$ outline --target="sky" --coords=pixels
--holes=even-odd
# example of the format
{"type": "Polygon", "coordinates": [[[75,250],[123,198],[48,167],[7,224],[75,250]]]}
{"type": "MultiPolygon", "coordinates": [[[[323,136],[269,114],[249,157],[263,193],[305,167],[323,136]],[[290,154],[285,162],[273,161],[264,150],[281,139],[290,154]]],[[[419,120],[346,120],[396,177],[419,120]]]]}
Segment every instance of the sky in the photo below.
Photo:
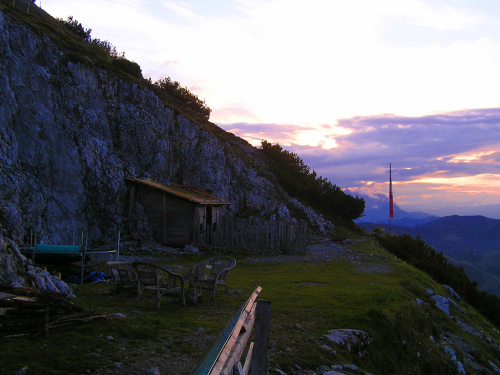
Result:
{"type": "Polygon", "coordinates": [[[129,59],[141,65],[143,76],[156,80],[169,76],[203,99],[212,110],[212,122],[258,146],[263,139],[297,153],[311,169],[340,187],[362,195],[388,194],[389,166],[391,162],[395,203],[405,211],[421,211],[438,215],[483,215],[500,219],[500,213],[486,207],[500,203],[500,2],[495,0],[129,0],[37,0],[36,4],[53,16],[65,19],[70,15],[92,30],[92,37],[109,41],[129,59]]]}

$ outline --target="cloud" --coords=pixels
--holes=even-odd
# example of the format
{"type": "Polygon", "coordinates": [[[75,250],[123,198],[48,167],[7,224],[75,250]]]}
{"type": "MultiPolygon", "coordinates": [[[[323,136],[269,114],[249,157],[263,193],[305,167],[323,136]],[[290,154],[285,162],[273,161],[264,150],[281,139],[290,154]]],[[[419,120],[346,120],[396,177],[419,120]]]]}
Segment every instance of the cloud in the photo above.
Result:
{"type": "Polygon", "coordinates": [[[243,104],[259,119],[246,117],[214,120],[218,122],[265,122],[269,123],[322,124],[341,118],[390,112],[415,116],[437,111],[454,110],[469,107],[493,107],[499,105],[497,92],[500,85],[500,27],[467,2],[410,0],[363,0],[341,1],[307,0],[238,0],[222,2],[164,0],[153,3],[136,0],[89,0],[85,2],[70,2],[59,0],[44,0],[44,7],[56,10],[65,16],[72,14],[101,39],[107,39],[140,65],[144,74],[155,80],[166,75],[188,87],[201,86],[208,105],[214,109],[243,104]],[[164,65],[165,61],[178,63],[164,65]]]}
{"type": "Polygon", "coordinates": [[[166,62],[162,63],[162,66],[171,67],[169,66],[174,66],[180,64],[180,61],[176,60],[172,60],[174,61],[164,61],[166,62]]]}
{"type": "Polygon", "coordinates": [[[138,0],[90,0],[83,2],[44,0],[43,7],[55,16],[65,18],[72,13],[97,38],[108,40],[141,66],[144,75],[155,80],[167,76],[196,91],[212,110],[212,121],[257,145],[263,139],[286,146],[320,174],[340,186],[354,188],[370,193],[387,194],[386,184],[389,162],[393,165],[399,200],[410,203],[460,200],[499,199],[491,190],[484,194],[465,193],[472,183],[469,179],[463,188],[453,182],[460,178],[479,176],[495,176],[500,166],[500,105],[498,91],[500,84],[500,30],[498,7],[486,2],[411,0],[363,0],[341,1],[307,0],[238,0],[222,2],[163,0],[152,3],[138,0]],[[409,183],[421,179],[440,183],[409,183]]]}
{"type": "MultiPolygon", "coordinates": [[[[260,119],[255,113],[248,109],[243,106],[234,105],[230,106],[221,106],[212,108],[211,120],[227,130],[224,124],[228,124],[232,123],[230,127],[243,130],[243,129],[247,129],[246,125],[244,121],[254,122],[258,122],[260,119]],[[239,125],[235,128],[233,125],[239,125]]],[[[255,130],[256,126],[252,129],[255,130]]]]}
{"type": "Polygon", "coordinates": [[[218,124],[224,129],[244,138],[254,146],[258,146],[263,139],[272,143],[277,143],[292,149],[295,147],[317,148],[328,150],[338,147],[335,137],[341,134],[347,134],[349,130],[333,125],[323,124],[318,126],[312,125],[273,124],[252,123],[235,123],[231,124],[218,124]]]}
{"type": "Polygon", "coordinates": [[[230,129],[243,138],[257,140],[266,139],[273,143],[279,143],[286,149],[296,153],[316,172],[339,186],[368,195],[388,194],[389,163],[392,163],[394,187],[397,192],[397,201],[401,206],[434,208],[452,201],[469,204],[480,204],[482,200],[495,203],[500,202],[500,114],[500,108],[486,108],[440,113],[418,117],[396,116],[392,114],[356,117],[338,120],[336,125],[317,126],[239,123],[223,125],[224,129],[230,129]],[[306,144],[296,141],[303,133],[316,132],[334,141],[336,146],[326,150],[320,141],[306,144]]]}
{"type": "MultiPolygon", "coordinates": [[[[411,168],[420,167],[422,164],[412,165],[412,160],[427,160],[436,165],[442,165],[447,164],[444,158],[451,158],[455,155],[467,153],[491,145],[497,145],[500,141],[500,108],[484,109],[466,110],[419,117],[407,117],[390,115],[370,116],[339,120],[339,125],[354,131],[347,135],[338,137],[337,141],[347,149],[362,149],[360,155],[364,160],[369,153],[379,159],[383,157],[388,161],[392,160],[403,160],[399,168],[411,168]]],[[[456,163],[458,168],[464,163],[456,163]]],[[[454,168],[448,164],[446,168],[454,168]]]]}

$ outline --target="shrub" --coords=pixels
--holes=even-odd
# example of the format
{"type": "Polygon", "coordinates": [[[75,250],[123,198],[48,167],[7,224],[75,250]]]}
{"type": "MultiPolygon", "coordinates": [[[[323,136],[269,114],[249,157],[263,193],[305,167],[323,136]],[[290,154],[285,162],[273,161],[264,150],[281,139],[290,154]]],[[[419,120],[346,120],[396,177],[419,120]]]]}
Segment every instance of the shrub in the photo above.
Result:
{"type": "Polygon", "coordinates": [[[85,29],[80,22],[73,18],[73,16],[69,16],[66,20],[58,19],[62,21],[65,28],[69,30],[84,41],[90,42],[91,40],[91,29],[85,29]]]}
{"type": "Polygon", "coordinates": [[[276,175],[282,187],[293,197],[300,199],[321,213],[334,215],[344,219],[351,220],[357,219],[363,214],[365,207],[365,203],[364,199],[348,195],[341,190],[338,186],[333,184],[327,179],[317,175],[315,171],[310,172],[310,167],[306,165],[297,154],[285,150],[278,144],[274,145],[264,140],[261,143],[263,153],[270,164],[272,172],[276,175]]]}
{"type": "Polygon", "coordinates": [[[124,58],[116,58],[118,59],[113,59],[112,64],[114,65],[124,72],[138,78],[142,78],[142,71],[140,67],[137,63],[130,61],[124,58]]]}
{"type": "Polygon", "coordinates": [[[170,77],[164,77],[166,78],[156,81],[154,84],[161,89],[170,96],[175,98],[202,117],[207,120],[210,118],[211,109],[206,105],[205,100],[199,99],[197,95],[191,93],[187,87],[181,87],[180,83],[176,81],[172,81],[170,77]]]}

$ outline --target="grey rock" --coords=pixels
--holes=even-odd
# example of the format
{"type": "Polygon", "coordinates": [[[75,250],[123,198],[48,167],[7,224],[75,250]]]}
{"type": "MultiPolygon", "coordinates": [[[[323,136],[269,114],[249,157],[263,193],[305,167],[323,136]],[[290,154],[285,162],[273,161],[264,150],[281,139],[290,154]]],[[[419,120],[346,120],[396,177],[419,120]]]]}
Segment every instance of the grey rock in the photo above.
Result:
{"type": "Polygon", "coordinates": [[[328,335],[323,336],[332,342],[338,345],[346,348],[348,352],[359,353],[362,355],[366,352],[366,347],[373,341],[369,334],[363,331],[358,330],[346,329],[339,329],[337,330],[330,330],[328,335]]]}
{"type": "Polygon", "coordinates": [[[442,286],[445,287],[449,292],[452,296],[460,301],[461,301],[461,298],[455,290],[449,286],[445,285],[442,286]]]}
{"type": "Polygon", "coordinates": [[[327,345],[324,345],[320,347],[325,350],[336,354],[336,353],[331,347],[327,345]]]}
{"type": "Polygon", "coordinates": [[[466,372],[461,362],[457,362],[457,368],[458,374],[463,375],[467,374],[466,373],[466,372]]]}
{"type": "Polygon", "coordinates": [[[435,300],[436,304],[436,308],[437,307],[448,315],[450,315],[449,306],[449,302],[448,298],[439,295],[435,295],[431,297],[435,300]]]}
{"type": "Polygon", "coordinates": [[[496,373],[500,374],[500,368],[491,361],[489,359],[488,363],[489,361],[489,364],[491,367],[495,372],[496,373]]]}
{"type": "Polygon", "coordinates": [[[448,315],[450,315],[450,306],[451,306],[460,311],[461,313],[465,313],[465,311],[452,300],[448,298],[439,295],[435,295],[431,297],[436,301],[436,306],[448,315]]]}
{"type": "Polygon", "coordinates": [[[186,245],[184,248],[184,250],[185,252],[194,254],[199,253],[199,248],[193,245],[186,245]]]}
{"type": "Polygon", "coordinates": [[[358,367],[354,365],[343,365],[343,369],[346,370],[355,372],[358,371],[358,367]]]}

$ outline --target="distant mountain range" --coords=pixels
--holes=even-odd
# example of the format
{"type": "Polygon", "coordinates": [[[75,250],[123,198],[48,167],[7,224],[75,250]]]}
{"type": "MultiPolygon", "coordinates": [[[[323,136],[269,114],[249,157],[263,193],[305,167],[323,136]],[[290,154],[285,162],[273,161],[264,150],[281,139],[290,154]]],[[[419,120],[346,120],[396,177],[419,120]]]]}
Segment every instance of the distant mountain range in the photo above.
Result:
{"type": "MultiPolygon", "coordinates": [[[[366,204],[365,210],[363,216],[355,221],[358,224],[364,223],[389,224],[389,201],[387,196],[383,194],[378,194],[374,197],[371,197],[351,192],[347,189],[345,193],[355,196],[359,196],[365,200],[366,204]]],[[[439,217],[437,216],[422,212],[410,212],[402,210],[396,203],[394,209],[395,219],[392,220],[392,224],[401,226],[412,227],[423,224],[424,224],[439,217]]]]}
{"type": "Polygon", "coordinates": [[[407,212],[394,205],[395,218],[391,220],[391,228],[389,228],[389,201],[387,195],[379,194],[373,197],[356,194],[346,189],[346,193],[364,198],[366,205],[364,216],[356,220],[357,224],[369,232],[378,227],[395,234],[409,234],[415,237],[420,236],[426,243],[437,251],[442,252],[452,264],[463,267],[470,279],[476,281],[481,290],[500,296],[500,220],[490,218],[483,216],[460,216],[456,215],[441,217],[421,212],[407,212]]]}
{"type": "Polygon", "coordinates": [[[358,222],[358,224],[368,232],[379,226],[394,234],[409,234],[415,237],[420,236],[426,243],[437,251],[442,252],[453,265],[463,266],[470,279],[477,281],[480,289],[500,296],[500,220],[487,218],[483,216],[459,216],[455,215],[441,218],[437,218],[420,225],[411,227],[407,226],[394,225],[390,229],[388,224],[358,222]]]}

